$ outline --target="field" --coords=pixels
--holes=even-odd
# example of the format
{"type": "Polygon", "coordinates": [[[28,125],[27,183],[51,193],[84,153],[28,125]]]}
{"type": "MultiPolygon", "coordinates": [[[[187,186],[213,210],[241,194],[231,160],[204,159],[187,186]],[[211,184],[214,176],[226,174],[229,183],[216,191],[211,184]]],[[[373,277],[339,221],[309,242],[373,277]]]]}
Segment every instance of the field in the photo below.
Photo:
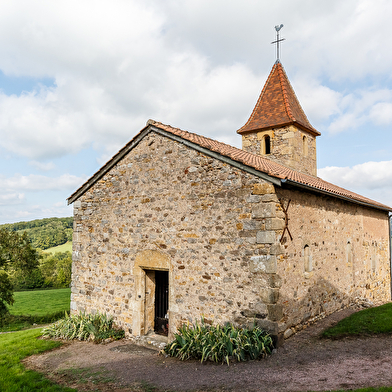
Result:
{"type": "Polygon", "coordinates": [[[15,301],[13,306],[9,307],[11,315],[6,325],[0,329],[0,331],[14,331],[24,329],[34,324],[44,324],[52,322],[63,317],[65,311],[69,312],[70,308],[70,291],[69,287],[64,289],[31,291],[19,292],[14,293],[14,297],[15,301]]]}
{"type": "Polygon", "coordinates": [[[16,315],[30,315],[43,316],[50,313],[69,311],[70,307],[70,295],[71,291],[70,288],[64,288],[62,289],[46,290],[15,292],[14,295],[15,302],[13,306],[9,307],[11,314],[16,315]]]}
{"type": "Polygon", "coordinates": [[[60,245],[50,248],[46,249],[45,252],[51,253],[53,254],[57,252],[65,252],[67,251],[72,252],[72,243],[73,242],[69,241],[64,244],[60,245]]]}

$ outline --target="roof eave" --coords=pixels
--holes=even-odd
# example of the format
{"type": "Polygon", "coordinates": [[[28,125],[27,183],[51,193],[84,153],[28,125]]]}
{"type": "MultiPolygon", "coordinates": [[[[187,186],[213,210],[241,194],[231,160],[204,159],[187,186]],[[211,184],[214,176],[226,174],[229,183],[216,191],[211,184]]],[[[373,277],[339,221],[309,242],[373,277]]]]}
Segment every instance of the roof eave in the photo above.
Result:
{"type": "Polygon", "coordinates": [[[296,121],[289,121],[280,124],[276,124],[259,128],[241,130],[245,127],[243,127],[236,131],[239,135],[255,132],[266,131],[266,130],[279,128],[290,125],[294,125],[301,129],[302,130],[314,136],[319,136],[322,134],[321,133],[313,128],[311,128],[307,127],[300,123],[296,121]]]}
{"type": "Polygon", "coordinates": [[[282,188],[286,185],[295,187],[303,189],[320,194],[325,195],[344,200],[351,203],[357,204],[371,208],[378,209],[383,211],[392,213],[392,208],[385,205],[369,203],[352,198],[332,192],[331,192],[318,188],[295,181],[288,179],[282,179],[281,182],[282,188]]]}

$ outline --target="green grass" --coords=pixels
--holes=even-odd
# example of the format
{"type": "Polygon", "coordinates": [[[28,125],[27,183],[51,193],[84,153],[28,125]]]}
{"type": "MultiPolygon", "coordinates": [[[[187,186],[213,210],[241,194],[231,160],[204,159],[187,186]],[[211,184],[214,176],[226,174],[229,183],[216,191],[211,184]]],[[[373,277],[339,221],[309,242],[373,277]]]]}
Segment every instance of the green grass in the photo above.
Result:
{"type": "Polygon", "coordinates": [[[323,332],[322,336],[329,338],[339,338],[347,336],[360,335],[387,334],[392,334],[392,302],[378,307],[366,309],[353,314],[350,316],[342,320],[335,326],[323,332]]]}
{"type": "Polygon", "coordinates": [[[47,315],[45,314],[61,311],[69,311],[70,307],[70,300],[71,288],[64,288],[62,289],[44,290],[17,292],[14,293],[15,304],[9,308],[11,314],[16,315],[47,315]]]}
{"type": "Polygon", "coordinates": [[[5,392],[32,392],[36,391],[43,392],[70,392],[76,390],[54,384],[42,375],[36,372],[28,370],[21,364],[21,360],[28,356],[46,351],[62,345],[60,342],[36,339],[41,333],[40,329],[29,330],[0,335],[0,391],[5,392]]]}
{"type": "Polygon", "coordinates": [[[65,252],[67,251],[72,252],[72,241],[70,241],[66,243],[61,245],[44,250],[44,252],[52,253],[53,254],[57,252],[65,252]]]}
{"type": "Polygon", "coordinates": [[[70,308],[70,291],[69,287],[64,289],[47,290],[16,292],[14,294],[15,304],[9,308],[11,315],[6,322],[5,326],[1,327],[0,331],[15,331],[27,328],[34,324],[44,324],[53,322],[63,317],[66,311],[69,312],[70,308]]]}

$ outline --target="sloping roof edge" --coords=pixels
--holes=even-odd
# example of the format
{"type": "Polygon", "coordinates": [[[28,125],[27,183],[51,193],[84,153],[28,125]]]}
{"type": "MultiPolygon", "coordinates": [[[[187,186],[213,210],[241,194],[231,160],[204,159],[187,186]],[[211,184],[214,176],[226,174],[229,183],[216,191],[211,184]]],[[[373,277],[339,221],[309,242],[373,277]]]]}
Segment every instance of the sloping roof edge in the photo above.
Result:
{"type": "Polygon", "coordinates": [[[140,142],[147,133],[148,126],[146,126],[129,142],[121,149],[107,162],[67,199],[67,205],[71,204],[75,201],[98,181],[116,164],[130,151],[140,142]]]}
{"type": "Polygon", "coordinates": [[[279,187],[285,184],[300,188],[305,188],[321,194],[328,195],[362,205],[386,211],[392,212],[392,208],[325,181],[317,177],[315,177],[298,172],[285,166],[258,155],[250,153],[218,141],[157,122],[149,120],[144,128],[129,142],[67,199],[68,204],[72,204],[106,174],[116,164],[127,154],[150,132],[155,132],[170,138],[208,155],[273,183],[279,187]]]}
{"type": "MultiPolygon", "coordinates": [[[[107,173],[127,154],[150,132],[154,132],[170,138],[188,146],[214,158],[218,159],[222,161],[266,180],[276,185],[280,186],[280,179],[267,174],[241,162],[221,154],[213,150],[199,144],[186,139],[171,132],[166,129],[164,130],[154,124],[158,124],[166,128],[170,128],[198,138],[199,135],[188,132],[159,123],[149,119],[145,128],[144,128],[128,143],[106,163],[67,199],[67,205],[71,204],[79,198],[107,173]]],[[[214,140],[200,136],[203,139],[220,145],[224,145],[228,148],[236,148],[214,140]]]]}
{"type": "Polygon", "coordinates": [[[317,134],[314,132],[309,131],[309,129],[304,126],[296,121],[289,121],[287,122],[277,123],[273,125],[267,126],[260,128],[252,130],[248,130],[242,131],[241,132],[237,131],[238,134],[243,135],[260,131],[264,131],[272,129],[282,128],[290,125],[294,125],[298,128],[307,133],[314,136],[319,136],[322,134],[318,132],[317,134]]]}
{"type": "Polygon", "coordinates": [[[283,67],[278,59],[274,65],[265,83],[254,108],[248,120],[236,133],[243,134],[260,131],[292,124],[314,136],[322,135],[310,123],[298,99],[283,67]]]}
{"type": "MultiPolygon", "coordinates": [[[[339,199],[357,204],[368,207],[382,210],[386,212],[392,212],[392,207],[389,207],[380,203],[376,202],[379,205],[375,205],[374,201],[367,198],[368,202],[354,199],[343,195],[334,193],[327,191],[294,181],[286,179],[283,179],[281,182],[283,188],[287,184],[288,186],[292,186],[298,188],[304,189],[308,191],[316,193],[334,197],[339,199]]],[[[366,199],[363,196],[357,195],[364,199],[366,199]]]]}

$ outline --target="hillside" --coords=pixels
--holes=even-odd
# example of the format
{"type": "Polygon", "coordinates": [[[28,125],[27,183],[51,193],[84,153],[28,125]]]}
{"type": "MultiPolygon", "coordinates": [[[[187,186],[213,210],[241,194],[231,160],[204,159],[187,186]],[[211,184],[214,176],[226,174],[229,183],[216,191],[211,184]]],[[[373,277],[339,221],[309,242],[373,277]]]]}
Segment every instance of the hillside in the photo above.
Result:
{"type": "Polygon", "coordinates": [[[18,223],[0,225],[1,228],[20,233],[26,232],[34,248],[39,248],[43,250],[60,245],[64,244],[68,241],[72,241],[73,223],[73,219],[71,216],[66,218],[47,218],[30,221],[16,222],[18,223]]]}
{"type": "Polygon", "coordinates": [[[45,252],[50,253],[54,255],[55,253],[59,252],[63,253],[69,251],[67,252],[72,252],[72,242],[69,241],[64,244],[49,248],[45,250],[45,252]]]}

